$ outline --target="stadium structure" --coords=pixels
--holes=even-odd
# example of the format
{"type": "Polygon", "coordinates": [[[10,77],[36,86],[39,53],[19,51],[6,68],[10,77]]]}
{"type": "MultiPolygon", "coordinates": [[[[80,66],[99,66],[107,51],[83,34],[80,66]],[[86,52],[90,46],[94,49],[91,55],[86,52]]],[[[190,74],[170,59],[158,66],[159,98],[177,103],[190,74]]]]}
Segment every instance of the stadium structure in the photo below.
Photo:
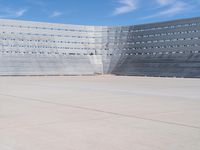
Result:
{"type": "Polygon", "coordinates": [[[185,19],[164,22],[139,25],[110,27],[108,26],[90,26],[55,24],[38,22],[12,20],[4,19],[0,19],[0,75],[4,76],[31,75],[85,75],[110,74],[128,76],[151,76],[174,77],[200,77],[200,17],[185,19]]]}

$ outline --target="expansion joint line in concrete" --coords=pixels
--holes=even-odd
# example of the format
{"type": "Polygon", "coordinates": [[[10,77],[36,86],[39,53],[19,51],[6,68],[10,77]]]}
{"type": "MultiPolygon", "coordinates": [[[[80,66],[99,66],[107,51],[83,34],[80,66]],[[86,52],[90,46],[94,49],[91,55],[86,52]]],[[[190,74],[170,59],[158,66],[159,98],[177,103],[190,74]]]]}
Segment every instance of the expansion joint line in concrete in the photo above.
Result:
{"type": "Polygon", "coordinates": [[[189,125],[175,122],[172,122],[159,120],[147,118],[134,115],[131,115],[119,113],[113,112],[102,110],[91,108],[79,106],[73,105],[68,104],[58,103],[53,102],[40,99],[32,98],[22,97],[13,95],[3,94],[5,93],[0,93],[0,95],[8,97],[23,99],[25,101],[30,101],[44,103],[49,104],[56,105],[64,107],[67,107],[79,109],[90,111],[102,113],[118,116],[123,117],[135,119],[145,120],[146,121],[150,121],[158,123],[166,124],[170,125],[174,125],[182,127],[186,127],[200,130],[200,127],[198,126],[189,125]]]}

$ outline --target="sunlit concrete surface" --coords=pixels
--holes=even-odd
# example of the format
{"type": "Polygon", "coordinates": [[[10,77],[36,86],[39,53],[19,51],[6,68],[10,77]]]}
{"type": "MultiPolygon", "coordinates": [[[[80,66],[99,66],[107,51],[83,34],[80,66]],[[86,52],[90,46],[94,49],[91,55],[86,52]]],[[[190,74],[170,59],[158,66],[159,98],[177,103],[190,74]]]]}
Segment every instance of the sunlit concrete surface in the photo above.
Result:
{"type": "Polygon", "coordinates": [[[0,150],[200,150],[200,79],[190,79],[129,77],[104,76],[78,77],[0,77],[0,150]]]}

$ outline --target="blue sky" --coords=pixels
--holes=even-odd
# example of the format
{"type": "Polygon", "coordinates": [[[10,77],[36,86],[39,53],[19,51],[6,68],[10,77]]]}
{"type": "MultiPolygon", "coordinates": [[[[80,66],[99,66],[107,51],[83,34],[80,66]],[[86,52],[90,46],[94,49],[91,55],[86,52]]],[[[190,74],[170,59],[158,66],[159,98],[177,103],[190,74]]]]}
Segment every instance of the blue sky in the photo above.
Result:
{"type": "Polygon", "coordinates": [[[94,25],[121,25],[140,24],[144,23],[162,21],[182,18],[186,18],[200,16],[200,0],[0,0],[0,18],[15,19],[23,20],[40,21],[46,22],[65,23],[73,24],[94,25]]]}

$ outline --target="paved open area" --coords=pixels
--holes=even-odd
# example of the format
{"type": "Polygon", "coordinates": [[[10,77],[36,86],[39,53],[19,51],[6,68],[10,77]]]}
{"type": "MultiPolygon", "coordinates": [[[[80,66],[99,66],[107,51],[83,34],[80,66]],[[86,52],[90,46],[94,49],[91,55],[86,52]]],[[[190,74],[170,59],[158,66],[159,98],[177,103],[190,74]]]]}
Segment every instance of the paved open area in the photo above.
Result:
{"type": "Polygon", "coordinates": [[[64,77],[55,77],[0,77],[0,150],[200,150],[200,79],[151,78],[143,77],[94,76],[88,77],[84,76],[64,77]]]}

